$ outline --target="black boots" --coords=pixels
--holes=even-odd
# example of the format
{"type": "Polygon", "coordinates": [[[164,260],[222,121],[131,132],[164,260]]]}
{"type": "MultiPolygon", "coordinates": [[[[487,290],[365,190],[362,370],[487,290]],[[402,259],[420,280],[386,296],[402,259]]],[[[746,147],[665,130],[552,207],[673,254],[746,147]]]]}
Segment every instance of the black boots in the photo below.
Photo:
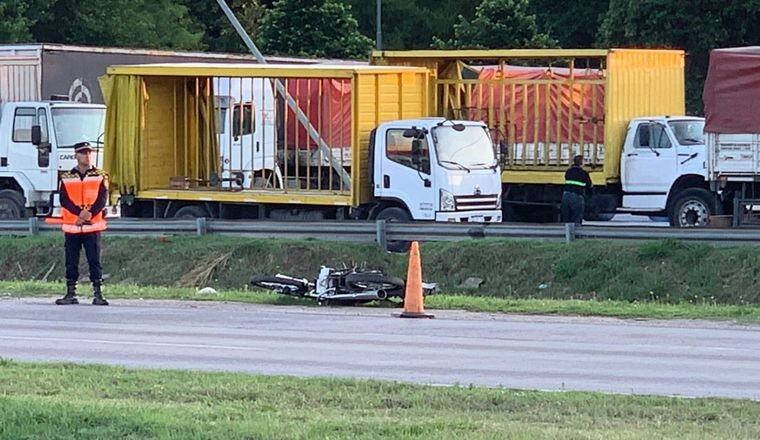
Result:
{"type": "Polygon", "coordinates": [[[76,292],[77,282],[67,282],[67,290],[66,294],[63,298],[57,299],[55,303],[58,305],[71,305],[80,304],[76,296],[76,292]]]}
{"type": "Polygon", "coordinates": [[[110,304],[105,300],[103,296],[101,291],[102,281],[93,282],[93,294],[94,298],[92,304],[100,306],[106,306],[110,304]]]}
{"type": "MultiPolygon", "coordinates": [[[[55,301],[56,305],[74,305],[79,303],[76,292],[77,283],[67,282],[67,292],[65,296],[55,301]]],[[[102,306],[106,306],[110,304],[105,300],[102,294],[102,281],[97,281],[93,283],[93,294],[94,298],[92,302],[93,305],[102,306]]]]}

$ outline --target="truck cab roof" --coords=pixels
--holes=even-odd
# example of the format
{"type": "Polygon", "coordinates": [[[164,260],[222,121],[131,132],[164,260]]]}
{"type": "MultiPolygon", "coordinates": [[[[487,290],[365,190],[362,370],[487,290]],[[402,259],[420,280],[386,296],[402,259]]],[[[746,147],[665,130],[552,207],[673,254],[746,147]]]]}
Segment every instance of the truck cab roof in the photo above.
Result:
{"type": "Polygon", "coordinates": [[[405,126],[412,126],[427,129],[431,129],[445,122],[449,122],[455,124],[474,125],[486,127],[486,126],[483,122],[462,120],[450,120],[440,117],[429,117],[425,118],[391,121],[381,124],[379,128],[390,128],[397,127],[402,124],[405,126]]]}
{"type": "Polygon", "coordinates": [[[684,116],[666,116],[661,115],[657,116],[649,116],[633,118],[631,122],[640,122],[653,121],[665,123],[671,121],[704,121],[704,117],[684,116]]]}

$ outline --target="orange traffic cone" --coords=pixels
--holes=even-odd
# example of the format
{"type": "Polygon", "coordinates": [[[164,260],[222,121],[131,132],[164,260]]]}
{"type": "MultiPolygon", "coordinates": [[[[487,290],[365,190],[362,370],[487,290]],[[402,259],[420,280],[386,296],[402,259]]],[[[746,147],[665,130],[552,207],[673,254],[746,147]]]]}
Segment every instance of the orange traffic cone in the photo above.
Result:
{"type": "Polygon", "coordinates": [[[403,318],[433,318],[434,316],[424,312],[424,302],[422,282],[422,275],[420,254],[418,241],[411,244],[404,302],[404,311],[399,316],[403,318]]]}

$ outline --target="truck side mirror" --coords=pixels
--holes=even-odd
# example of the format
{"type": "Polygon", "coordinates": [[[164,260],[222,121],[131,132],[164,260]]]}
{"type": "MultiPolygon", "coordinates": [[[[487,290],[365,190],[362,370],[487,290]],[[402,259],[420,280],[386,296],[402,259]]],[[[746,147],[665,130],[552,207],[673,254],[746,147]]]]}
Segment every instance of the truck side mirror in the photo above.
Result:
{"type": "Polygon", "coordinates": [[[421,156],[422,152],[421,141],[418,139],[414,139],[412,142],[412,162],[415,166],[419,168],[421,164],[421,156]]]}
{"type": "Polygon", "coordinates": [[[40,146],[42,142],[42,138],[41,127],[40,125],[33,125],[31,128],[31,143],[36,146],[40,146]]]}
{"type": "Polygon", "coordinates": [[[498,141],[498,149],[499,155],[503,157],[507,157],[508,155],[508,151],[509,151],[507,143],[503,140],[498,141]]]}

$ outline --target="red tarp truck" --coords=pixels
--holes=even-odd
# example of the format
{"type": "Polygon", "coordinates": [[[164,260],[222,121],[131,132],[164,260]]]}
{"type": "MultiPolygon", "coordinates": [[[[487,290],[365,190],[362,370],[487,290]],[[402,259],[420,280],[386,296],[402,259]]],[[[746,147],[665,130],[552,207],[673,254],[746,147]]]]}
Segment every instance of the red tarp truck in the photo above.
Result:
{"type": "Polygon", "coordinates": [[[727,210],[733,210],[735,223],[747,222],[754,211],[753,207],[760,203],[760,105],[760,47],[750,47],[716,49],[711,52],[710,65],[703,95],[706,116],[707,160],[706,165],[711,188],[725,204],[727,210]]]}

